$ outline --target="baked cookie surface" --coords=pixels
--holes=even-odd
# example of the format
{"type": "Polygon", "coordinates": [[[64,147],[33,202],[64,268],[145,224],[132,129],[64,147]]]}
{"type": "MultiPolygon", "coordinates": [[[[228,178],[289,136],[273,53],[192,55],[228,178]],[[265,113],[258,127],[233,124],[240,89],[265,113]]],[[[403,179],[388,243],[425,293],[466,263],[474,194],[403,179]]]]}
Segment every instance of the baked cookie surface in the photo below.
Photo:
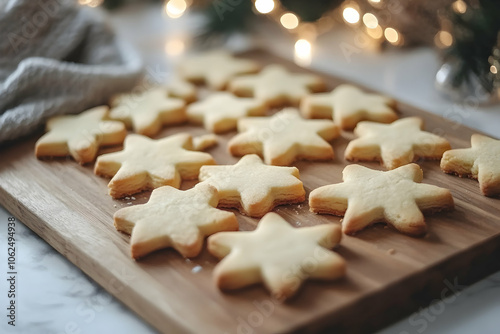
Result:
{"type": "Polygon", "coordinates": [[[120,209],[114,215],[114,225],[117,230],[131,235],[131,257],[137,259],[157,250],[169,247],[176,249],[183,257],[193,257],[198,255],[202,249],[204,237],[220,231],[233,231],[238,230],[238,224],[234,213],[216,209],[218,201],[217,191],[211,186],[204,184],[200,184],[184,192],[169,186],[159,187],[153,191],[149,200],[146,204],[137,205],[120,209]]]}
{"type": "Polygon", "coordinates": [[[312,74],[296,73],[292,73],[286,70],[283,66],[277,65],[268,65],[259,74],[241,76],[232,80],[229,85],[229,90],[238,96],[247,97],[253,97],[268,104],[271,108],[285,105],[298,106],[301,98],[313,92],[325,91],[325,84],[320,77],[312,74]]]}
{"type": "Polygon", "coordinates": [[[76,115],[69,115],[57,116],[49,119],[46,126],[47,132],[35,143],[35,154],[38,158],[47,157],[62,157],[70,155],[78,162],[82,164],[92,162],[96,157],[100,146],[104,146],[121,144],[124,140],[127,133],[125,126],[122,122],[105,120],[108,111],[108,107],[104,106],[93,108],[76,115]]]}
{"type": "Polygon", "coordinates": [[[305,118],[331,118],[342,130],[353,130],[360,121],[370,121],[384,123],[390,123],[398,119],[398,115],[394,110],[396,103],[394,99],[378,94],[369,94],[354,86],[346,84],[342,84],[330,92],[308,95],[302,99],[300,109],[305,118]]]}
{"type": "Polygon", "coordinates": [[[227,92],[218,92],[212,94],[204,100],[189,105],[187,109],[187,116],[190,122],[197,124],[203,124],[206,129],[215,133],[221,133],[235,130],[237,126],[237,120],[243,117],[252,116],[264,116],[267,109],[266,105],[262,102],[253,98],[239,98],[227,92]]]}
{"type": "Polygon", "coordinates": [[[175,75],[165,86],[169,96],[182,99],[187,103],[193,102],[197,100],[197,90],[195,85],[175,75]]]}
{"type": "Polygon", "coordinates": [[[439,211],[454,208],[454,202],[449,190],[428,184],[422,184],[423,172],[417,164],[409,164],[387,172],[374,170],[358,165],[347,165],[343,171],[343,183],[328,185],[317,188],[310,193],[309,199],[310,211],[317,213],[326,213],[344,217],[342,221],[343,232],[347,234],[353,234],[377,222],[386,222],[402,233],[414,236],[419,236],[425,234],[427,229],[422,211],[439,211]]]}
{"type": "Polygon", "coordinates": [[[239,75],[258,72],[260,68],[257,63],[251,60],[238,58],[233,57],[230,53],[222,50],[216,50],[200,54],[186,57],[178,66],[179,75],[186,80],[196,83],[204,83],[209,87],[215,90],[223,90],[228,85],[229,80],[239,75]]]}
{"type": "Polygon", "coordinates": [[[441,158],[443,153],[451,148],[449,142],[444,138],[423,130],[423,120],[417,117],[408,117],[397,120],[390,124],[384,124],[365,121],[358,123],[353,133],[359,137],[349,142],[345,152],[345,159],[352,161],[381,161],[384,166],[388,169],[393,169],[415,161],[420,158],[437,160],[441,158]]]}
{"type": "Polygon", "coordinates": [[[493,196],[500,195],[500,141],[480,134],[473,134],[471,137],[471,148],[449,150],[444,153],[440,164],[441,168],[444,172],[461,176],[470,177],[478,180],[481,191],[485,196],[493,196]]]}
{"type": "Polygon", "coordinates": [[[212,235],[208,240],[208,250],[215,256],[223,260],[213,270],[214,280],[219,288],[231,290],[262,282],[275,298],[283,300],[295,294],[306,278],[325,280],[332,280],[344,276],[346,271],[345,261],[337,254],[329,250],[338,244],[341,238],[340,228],[336,225],[326,224],[309,227],[294,228],[276,213],[268,213],[263,217],[254,231],[248,232],[223,232],[212,235]],[[314,265],[310,265],[311,260],[315,261],[314,265]]]}
{"type": "Polygon", "coordinates": [[[299,178],[299,170],[294,167],[282,167],[266,165],[256,154],[246,155],[235,165],[221,166],[202,166],[200,170],[199,180],[214,186],[218,190],[220,199],[219,204],[220,207],[237,208],[244,214],[254,217],[261,217],[265,214],[273,209],[276,205],[299,203],[305,201],[305,191],[302,183],[299,178]]]}
{"type": "Polygon", "coordinates": [[[272,165],[287,166],[299,159],[308,160],[331,160],[334,155],[333,148],[328,142],[339,136],[340,132],[337,126],[330,120],[309,120],[303,119],[295,108],[286,108],[270,117],[259,117],[243,118],[238,121],[238,129],[240,133],[231,139],[228,144],[230,153],[235,156],[242,156],[248,154],[257,154],[263,156],[265,163],[272,165]]]}
{"type": "Polygon", "coordinates": [[[95,174],[112,178],[108,185],[110,195],[115,198],[119,198],[146,190],[152,189],[167,185],[179,188],[182,180],[196,179],[202,165],[215,164],[213,157],[209,153],[193,151],[192,136],[186,133],[181,133],[156,140],[141,135],[131,134],[126,137],[123,151],[105,154],[98,157],[94,170],[95,174]]]}
{"type": "Polygon", "coordinates": [[[121,94],[114,97],[111,101],[111,110],[108,116],[112,119],[124,122],[128,128],[132,128],[134,132],[151,137],[157,135],[163,126],[180,124],[187,120],[184,99],[169,97],[166,88],[162,87],[156,87],[151,89],[137,94],[131,93],[121,94]]]}

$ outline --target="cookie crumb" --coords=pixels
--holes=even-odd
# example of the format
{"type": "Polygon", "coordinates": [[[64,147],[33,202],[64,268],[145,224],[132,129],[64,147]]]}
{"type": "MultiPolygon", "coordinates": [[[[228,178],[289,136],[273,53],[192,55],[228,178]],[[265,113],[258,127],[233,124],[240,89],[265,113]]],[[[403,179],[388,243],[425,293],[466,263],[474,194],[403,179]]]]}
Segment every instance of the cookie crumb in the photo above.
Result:
{"type": "Polygon", "coordinates": [[[132,202],[128,202],[127,205],[132,205],[133,203],[132,202]]]}
{"type": "Polygon", "coordinates": [[[386,252],[390,255],[394,255],[396,253],[395,249],[392,248],[390,249],[386,252]]]}
{"type": "Polygon", "coordinates": [[[130,197],[126,196],[128,197],[123,198],[126,200],[130,200],[130,197]]]}
{"type": "Polygon", "coordinates": [[[115,208],[119,207],[115,204],[112,206],[115,208]]]}
{"type": "Polygon", "coordinates": [[[136,198],[132,196],[131,199],[132,200],[136,200],[136,198]]]}
{"type": "Polygon", "coordinates": [[[201,271],[202,269],[203,268],[199,265],[196,266],[191,269],[192,273],[197,273],[201,271]]]}

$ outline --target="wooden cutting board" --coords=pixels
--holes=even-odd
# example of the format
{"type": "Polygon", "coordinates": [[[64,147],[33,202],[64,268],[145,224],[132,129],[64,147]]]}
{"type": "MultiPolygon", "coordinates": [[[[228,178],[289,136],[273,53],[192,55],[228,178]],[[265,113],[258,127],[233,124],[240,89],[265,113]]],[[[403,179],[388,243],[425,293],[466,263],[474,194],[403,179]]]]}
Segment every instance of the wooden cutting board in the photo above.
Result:
{"type": "MultiPolygon", "coordinates": [[[[211,274],[216,261],[206,250],[197,258],[186,260],[172,250],[159,251],[136,263],[129,257],[128,237],[114,230],[112,216],[118,208],[146,202],[150,193],[138,194],[135,200],[113,200],[107,193],[107,180],[93,175],[92,165],[81,166],[68,159],[42,161],[35,159],[33,149],[39,134],[0,148],[0,202],[13,214],[112,294],[163,333],[244,333],[315,332],[327,329],[352,332],[375,330],[427,304],[430,300],[450,294],[450,286],[468,284],[500,268],[500,200],[482,196],[476,181],[443,174],[437,161],[420,162],[425,177],[423,182],[449,188],[454,196],[456,207],[454,211],[427,216],[428,234],[422,238],[407,237],[380,224],[365,230],[354,237],[344,236],[338,252],[348,263],[347,277],[335,282],[307,282],[295,298],[284,304],[275,303],[261,285],[223,294],[213,284],[211,274]],[[201,272],[191,271],[196,266],[202,266],[201,272]]],[[[348,163],[343,158],[343,152],[353,133],[343,133],[343,137],[332,142],[336,155],[335,160],[327,162],[299,162],[294,164],[299,168],[307,193],[322,185],[341,182],[341,172],[348,163]]],[[[454,148],[469,147],[470,136],[474,131],[464,126],[400,103],[401,117],[418,116],[425,120],[426,130],[445,136],[454,148]]],[[[293,225],[299,222],[303,226],[327,223],[339,224],[340,217],[311,214],[305,201],[302,205],[280,206],[274,210],[293,225]]],[[[280,63],[295,71],[306,71],[289,62],[261,51],[253,51],[243,55],[265,64],[280,63]]],[[[220,146],[209,150],[219,164],[233,164],[238,160],[227,153],[225,145],[234,132],[220,137],[220,146]]],[[[185,131],[196,135],[206,133],[203,128],[186,125],[164,130],[158,138],[185,131]]],[[[241,230],[254,230],[258,220],[237,214],[241,230]]],[[[332,88],[344,81],[322,74],[332,88]]],[[[370,168],[382,169],[378,163],[365,163],[370,168]]],[[[195,182],[183,182],[183,190],[192,187],[195,182]]],[[[120,150],[116,148],[101,151],[106,152],[120,150]]]]}

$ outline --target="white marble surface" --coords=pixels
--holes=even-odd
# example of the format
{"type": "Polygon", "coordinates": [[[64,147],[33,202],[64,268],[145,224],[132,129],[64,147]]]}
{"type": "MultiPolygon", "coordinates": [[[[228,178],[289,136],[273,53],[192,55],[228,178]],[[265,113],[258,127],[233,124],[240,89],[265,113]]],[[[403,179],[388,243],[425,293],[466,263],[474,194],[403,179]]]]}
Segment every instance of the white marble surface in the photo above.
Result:
{"type": "MultiPolygon", "coordinates": [[[[17,320],[15,328],[7,325],[6,315],[1,316],[0,333],[155,333],[153,329],[106,292],[77,268],[21,223],[16,222],[17,260],[17,320]]],[[[439,61],[434,51],[424,48],[407,51],[396,50],[377,54],[362,50],[352,34],[344,29],[322,37],[315,46],[312,67],[330,73],[340,76],[392,95],[400,100],[451,119],[496,136],[500,134],[500,106],[484,108],[465,104],[454,104],[440,97],[434,90],[434,77],[439,61]],[[358,49],[349,59],[341,50],[346,43],[358,49]]],[[[466,289],[458,295],[439,301],[429,307],[422,305],[421,311],[379,332],[387,334],[440,333],[499,333],[500,324],[500,271],[466,289]]],[[[112,22],[124,37],[128,39],[144,52],[149,71],[160,77],[170,72],[172,58],[165,56],[164,47],[168,40],[184,38],[200,23],[196,17],[186,17],[173,21],[162,18],[161,9],[155,6],[126,8],[113,15],[112,22]]],[[[247,47],[251,43],[259,44],[286,58],[293,58],[293,40],[277,31],[266,28],[266,32],[251,40],[236,38],[229,42],[231,46],[237,48],[247,47]]],[[[0,262],[7,277],[7,221],[10,214],[0,207],[0,262]]],[[[5,277],[0,280],[0,304],[5,313],[8,286],[5,277]]]]}

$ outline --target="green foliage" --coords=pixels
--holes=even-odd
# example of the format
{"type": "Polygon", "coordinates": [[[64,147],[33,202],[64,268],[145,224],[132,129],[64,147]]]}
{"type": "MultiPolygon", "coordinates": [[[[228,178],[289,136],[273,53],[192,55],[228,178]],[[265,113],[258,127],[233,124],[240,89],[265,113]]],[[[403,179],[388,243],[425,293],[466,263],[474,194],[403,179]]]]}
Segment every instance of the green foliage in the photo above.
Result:
{"type": "Polygon", "coordinates": [[[313,1],[295,0],[281,0],[281,4],[286,8],[291,11],[295,13],[300,17],[302,21],[311,22],[318,20],[324,13],[335,8],[341,4],[344,0],[317,0],[313,1]]]}
{"type": "MultiPolygon", "coordinates": [[[[253,8],[253,1],[249,0],[215,0],[203,10],[207,20],[199,39],[208,40],[227,37],[234,32],[242,32],[248,30],[251,21],[256,17],[253,8]]],[[[299,0],[281,0],[282,5],[299,16],[302,21],[314,21],[318,19],[327,11],[333,9],[342,3],[344,0],[317,0],[313,1],[299,0]]]]}
{"type": "Polygon", "coordinates": [[[484,89],[491,93],[493,86],[493,77],[489,70],[490,66],[488,59],[492,54],[495,46],[498,42],[498,35],[500,31],[500,4],[498,0],[478,0],[479,6],[475,7],[469,6],[466,12],[462,14],[453,12],[449,16],[452,26],[451,33],[453,37],[453,45],[446,50],[445,59],[454,58],[459,60],[463,65],[460,70],[457,80],[454,84],[458,86],[463,82],[469,79],[471,74],[476,75],[484,89]]]}
{"type": "Polygon", "coordinates": [[[228,34],[234,32],[239,32],[244,31],[249,27],[249,22],[254,14],[252,9],[253,5],[252,1],[248,0],[214,0],[210,5],[203,9],[207,22],[204,29],[207,33],[220,34],[228,34]]]}

